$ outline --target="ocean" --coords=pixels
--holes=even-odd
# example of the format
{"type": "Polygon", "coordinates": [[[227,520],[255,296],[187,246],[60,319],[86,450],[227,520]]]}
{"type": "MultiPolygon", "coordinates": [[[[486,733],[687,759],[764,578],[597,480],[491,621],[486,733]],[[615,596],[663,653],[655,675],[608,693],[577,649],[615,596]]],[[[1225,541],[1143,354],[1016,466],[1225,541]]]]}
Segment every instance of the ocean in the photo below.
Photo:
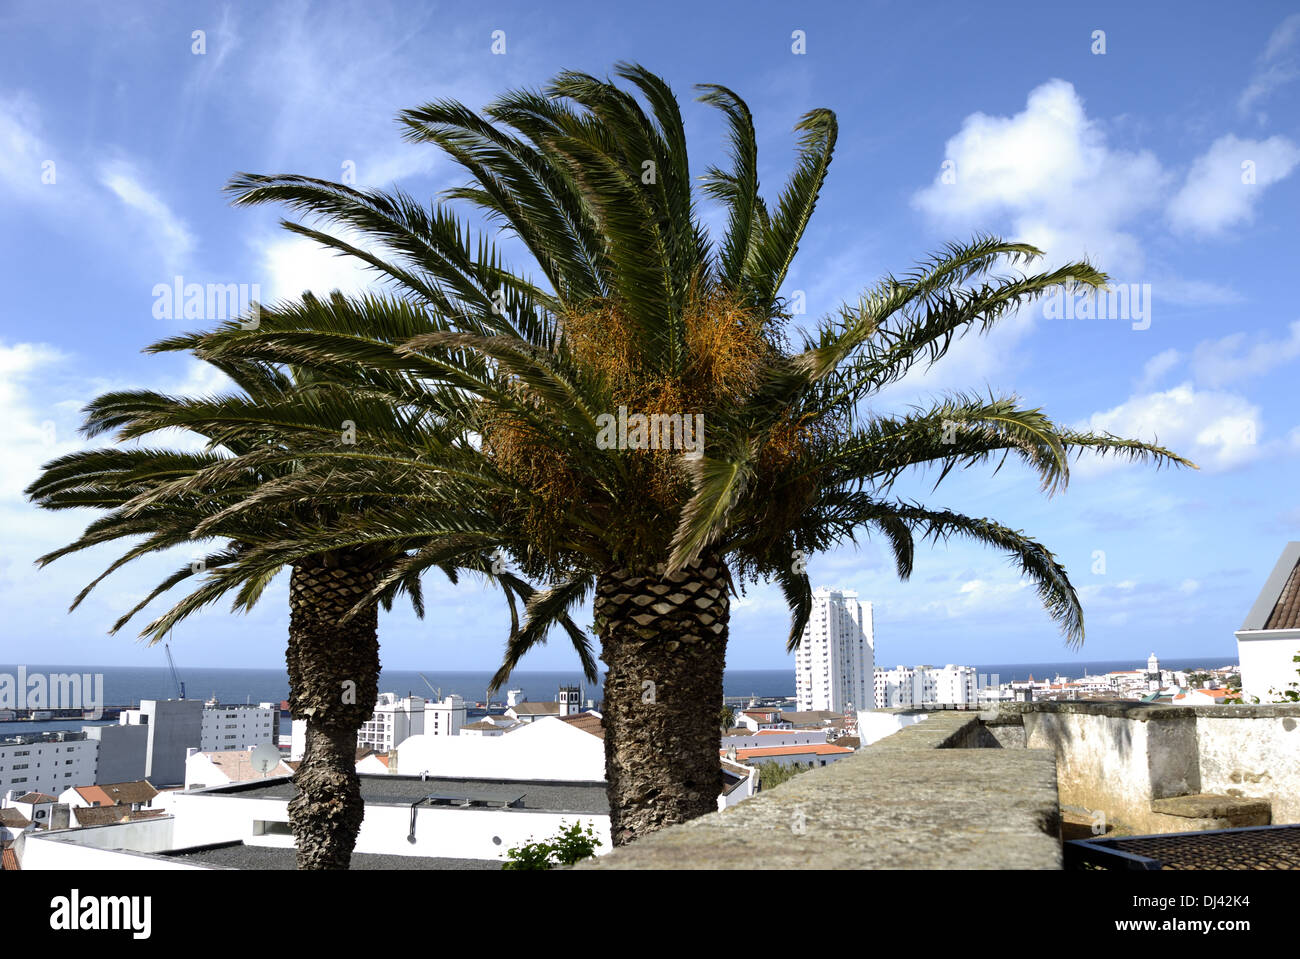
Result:
{"type": "MultiPolygon", "coordinates": [[[[214,697],[221,703],[279,702],[288,696],[288,676],[282,669],[186,668],[182,674],[187,698],[207,700],[214,697]]],[[[71,672],[103,674],[103,706],[135,706],[143,699],[177,698],[177,690],[168,669],[162,667],[66,666],[25,664],[26,674],[71,672]]],[[[472,703],[483,701],[492,671],[382,670],[379,691],[419,695],[429,698],[457,694],[472,703]]],[[[1078,661],[975,665],[978,672],[1003,683],[1029,678],[1052,678],[1059,674],[1071,678],[1117,670],[1145,668],[1145,657],[1140,661],[1078,661]]],[[[795,695],[793,668],[779,669],[727,669],[724,675],[724,694],[731,697],[752,696],[766,698],[795,695]]],[[[586,682],[579,671],[524,671],[514,673],[506,688],[519,689],[533,701],[552,700],[560,685],[582,686],[582,702],[600,699],[600,689],[586,682]]],[[[86,722],[77,719],[40,722],[0,722],[0,735],[80,728],[86,722]]],[[[1179,670],[1235,665],[1236,658],[1199,657],[1161,661],[1161,668],[1179,670]]],[[[0,664],[0,672],[16,677],[18,666],[0,664]]],[[[505,700],[504,688],[492,697],[497,703],[505,700]]],[[[877,663],[886,669],[894,664],[877,663]]]]}

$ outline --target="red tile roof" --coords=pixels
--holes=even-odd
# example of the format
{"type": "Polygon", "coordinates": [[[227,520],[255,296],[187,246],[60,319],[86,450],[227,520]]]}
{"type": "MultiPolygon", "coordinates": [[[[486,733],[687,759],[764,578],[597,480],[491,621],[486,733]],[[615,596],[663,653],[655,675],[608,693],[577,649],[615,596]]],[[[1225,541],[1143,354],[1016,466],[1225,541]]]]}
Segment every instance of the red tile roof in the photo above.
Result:
{"type": "Polygon", "coordinates": [[[108,796],[111,802],[124,804],[147,803],[152,801],[158,794],[158,790],[146,780],[139,780],[130,782],[103,784],[97,787],[108,796]]]}
{"type": "Polygon", "coordinates": [[[560,721],[571,725],[603,740],[605,737],[602,718],[590,712],[560,718],[560,721]]]}
{"type": "Polygon", "coordinates": [[[114,800],[99,786],[92,785],[88,786],[74,787],[79,796],[92,806],[98,805],[107,806],[114,804],[114,800]]]}
{"type": "Polygon", "coordinates": [[[742,761],[753,759],[773,758],[781,756],[814,754],[812,755],[836,755],[853,753],[852,749],[826,744],[815,744],[768,747],[759,747],[736,750],[736,759],[742,761]]]}

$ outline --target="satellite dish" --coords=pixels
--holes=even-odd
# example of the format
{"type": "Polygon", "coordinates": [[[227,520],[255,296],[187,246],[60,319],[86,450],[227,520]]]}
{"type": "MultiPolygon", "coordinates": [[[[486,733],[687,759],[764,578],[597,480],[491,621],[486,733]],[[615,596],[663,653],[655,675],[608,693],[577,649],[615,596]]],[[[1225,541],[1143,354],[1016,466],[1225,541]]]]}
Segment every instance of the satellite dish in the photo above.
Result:
{"type": "Polygon", "coordinates": [[[252,768],[264,776],[277,767],[281,761],[281,754],[279,748],[271,743],[265,743],[258,746],[251,751],[250,760],[252,768]]]}

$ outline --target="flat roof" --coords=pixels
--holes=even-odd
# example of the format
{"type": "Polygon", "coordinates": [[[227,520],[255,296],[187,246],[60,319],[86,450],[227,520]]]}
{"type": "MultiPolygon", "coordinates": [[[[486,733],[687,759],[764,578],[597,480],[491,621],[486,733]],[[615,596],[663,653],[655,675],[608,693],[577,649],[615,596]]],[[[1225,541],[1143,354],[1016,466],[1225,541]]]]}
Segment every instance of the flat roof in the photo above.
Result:
{"type": "MultiPolygon", "coordinates": [[[[609,809],[605,783],[594,781],[565,781],[478,779],[362,774],[360,778],[363,801],[368,804],[405,806],[431,795],[444,797],[459,796],[469,799],[486,797],[515,799],[522,796],[522,800],[514,809],[608,815],[609,809]]],[[[287,776],[232,784],[201,790],[201,795],[227,795],[233,798],[290,800],[297,795],[297,789],[287,776]]]]}
{"type": "MultiPolygon", "coordinates": [[[[250,846],[237,842],[158,854],[164,858],[213,866],[219,868],[253,870],[296,870],[296,850],[291,847],[250,846]]],[[[350,870],[501,870],[503,860],[484,860],[354,853],[350,862],[350,870]]]]}

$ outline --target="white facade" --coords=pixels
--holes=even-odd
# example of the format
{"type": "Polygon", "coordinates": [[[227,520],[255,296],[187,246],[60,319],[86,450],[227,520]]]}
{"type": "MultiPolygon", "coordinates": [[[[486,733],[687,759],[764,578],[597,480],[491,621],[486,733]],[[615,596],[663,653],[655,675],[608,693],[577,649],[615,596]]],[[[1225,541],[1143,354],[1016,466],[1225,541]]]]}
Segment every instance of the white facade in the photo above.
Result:
{"type": "Polygon", "coordinates": [[[188,750],[201,746],[204,704],[197,700],[180,700],[141,700],[139,708],[123,710],[119,718],[120,724],[126,726],[143,726],[147,728],[143,777],[158,787],[183,783],[185,779],[185,762],[188,750]]]}
{"type": "Polygon", "coordinates": [[[856,592],[821,587],[814,591],[812,610],[796,655],[796,688],[797,708],[801,711],[823,710],[841,712],[850,707],[869,708],[873,705],[874,641],[871,603],[859,603],[856,592]]]}
{"type": "Polygon", "coordinates": [[[452,778],[572,781],[603,781],[605,777],[604,740],[556,717],[546,717],[499,737],[471,736],[440,737],[425,734],[411,737],[398,745],[396,763],[390,758],[390,773],[405,775],[429,774],[452,778]]]}
{"type": "Polygon", "coordinates": [[[893,708],[945,704],[976,704],[979,700],[978,677],[974,667],[949,664],[941,668],[925,665],[912,667],[898,666],[893,669],[876,669],[874,679],[876,708],[893,708]]]}
{"type": "Polygon", "coordinates": [[[576,715],[582,711],[580,699],[580,689],[575,686],[560,687],[557,696],[557,702],[559,706],[559,716],[564,717],[572,715],[576,715]]]}
{"type": "MultiPolygon", "coordinates": [[[[419,735],[444,736],[458,736],[465,723],[467,708],[462,697],[453,694],[440,701],[428,701],[418,696],[399,697],[391,692],[379,695],[374,713],[358,732],[357,746],[387,753],[405,739],[419,735]]],[[[294,722],[293,750],[298,753],[305,738],[298,735],[298,721],[294,722]]]]}
{"type": "Polygon", "coordinates": [[[199,748],[203,751],[224,751],[248,749],[267,743],[278,743],[279,715],[279,705],[274,703],[264,702],[257,705],[227,705],[207,704],[202,712],[201,740],[199,748]]]}
{"type": "Polygon", "coordinates": [[[35,826],[44,829],[50,829],[54,807],[58,798],[44,794],[40,794],[29,801],[21,801],[27,795],[15,790],[6,800],[6,805],[10,808],[15,809],[35,826]]]}
{"type": "Polygon", "coordinates": [[[1235,634],[1238,646],[1243,702],[1282,702],[1287,691],[1295,692],[1300,681],[1300,664],[1294,661],[1300,653],[1300,569],[1300,540],[1287,543],[1241,627],[1235,634]]]}
{"type": "MultiPolygon", "coordinates": [[[[415,842],[407,842],[411,827],[410,803],[387,804],[367,802],[354,852],[409,856],[426,856],[485,860],[504,859],[509,848],[556,834],[564,823],[578,822],[592,826],[602,845],[595,850],[599,856],[612,848],[608,815],[517,809],[467,809],[422,806],[417,812],[415,842]]],[[[174,821],[172,849],[234,841],[253,846],[294,846],[285,799],[236,797],[207,791],[177,795],[173,808],[174,821]]]]}
{"type": "MultiPolygon", "coordinates": [[[[56,796],[72,786],[93,784],[95,780],[99,741],[82,738],[65,739],[29,736],[19,737],[16,741],[0,742],[0,797],[12,790],[18,795],[30,792],[40,792],[56,796]]],[[[82,734],[67,734],[78,737],[82,734]]]]}
{"type": "Polygon", "coordinates": [[[1300,665],[1293,658],[1300,655],[1300,629],[1270,629],[1249,631],[1241,630],[1236,633],[1240,665],[1243,703],[1252,703],[1257,698],[1260,703],[1282,702],[1282,692],[1295,688],[1292,684],[1300,682],[1300,665]]]}
{"type": "Polygon", "coordinates": [[[939,670],[932,671],[934,676],[935,703],[946,704],[972,704],[978,702],[977,675],[974,667],[949,664],[939,670]]]}
{"type": "Polygon", "coordinates": [[[723,736],[721,740],[721,747],[724,751],[729,748],[742,749],[795,745],[826,744],[828,730],[801,730],[789,729],[758,734],[723,736]]]}

